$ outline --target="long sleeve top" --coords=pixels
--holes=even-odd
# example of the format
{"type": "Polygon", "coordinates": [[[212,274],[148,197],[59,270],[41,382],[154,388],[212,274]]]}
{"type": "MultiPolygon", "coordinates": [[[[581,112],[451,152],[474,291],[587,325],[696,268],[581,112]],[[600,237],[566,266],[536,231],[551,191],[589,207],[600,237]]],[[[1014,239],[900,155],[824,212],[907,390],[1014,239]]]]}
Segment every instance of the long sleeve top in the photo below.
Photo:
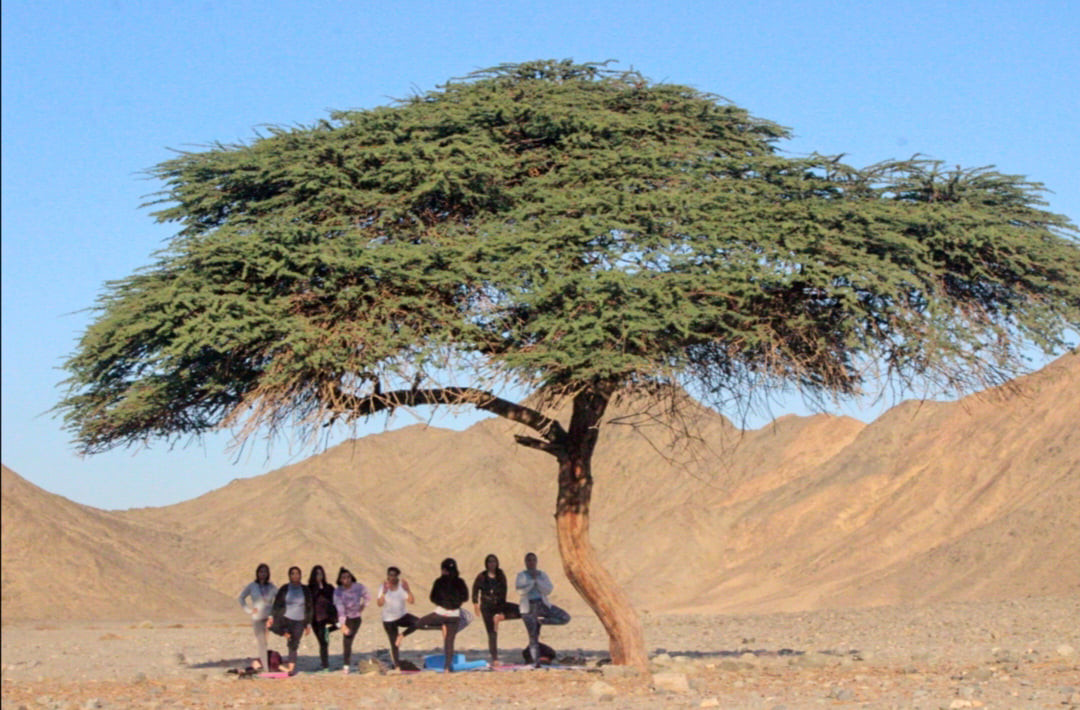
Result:
{"type": "Polygon", "coordinates": [[[443,575],[436,579],[432,586],[431,592],[429,597],[431,602],[445,610],[458,610],[469,598],[469,591],[465,581],[458,577],[443,575]]]}
{"type": "Polygon", "coordinates": [[[303,620],[306,625],[312,622],[314,606],[310,590],[304,585],[299,584],[295,585],[287,584],[279,588],[275,597],[272,613],[276,620],[280,617],[289,618],[298,621],[303,620]],[[297,602],[294,606],[293,615],[288,615],[290,603],[289,596],[289,591],[293,591],[293,599],[297,602]],[[302,604],[302,618],[295,618],[300,616],[299,604],[302,604]]]}
{"type": "Polygon", "coordinates": [[[240,606],[246,610],[251,609],[253,620],[265,620],[270,614],[275,596],[278,588],[272,583],[261,584],[254,580],[244,588],[239,597],[240,606]]]}
{"type": "Polygon", "coordinates": [[[508,591],[508,586],[506,577],[502,570],[498,569],[494,578],[488,576],[486,570],[477,575],[472,586],[472,603],[492,607],[505,603],[508,591]]]}
{"type": "Polygon", "coordinates": [[[554,588],[550,579],[546,573],[540,570],[523,570],[517,574],[515,586],[520,596],[520,610],[522,614],[529,613],[531,600],[542,601],[545,605],[551,605],[547,598],[554,588]]]}
{"type": "Polygon", "coordinates": [[[361,617],[362,611],[370,600],[370,594],[364,585],[355,581],[350,587],[338,586],[334,591],[334,603],[337,612],[338,624],[343,626],[345,619],[361,617]]]}

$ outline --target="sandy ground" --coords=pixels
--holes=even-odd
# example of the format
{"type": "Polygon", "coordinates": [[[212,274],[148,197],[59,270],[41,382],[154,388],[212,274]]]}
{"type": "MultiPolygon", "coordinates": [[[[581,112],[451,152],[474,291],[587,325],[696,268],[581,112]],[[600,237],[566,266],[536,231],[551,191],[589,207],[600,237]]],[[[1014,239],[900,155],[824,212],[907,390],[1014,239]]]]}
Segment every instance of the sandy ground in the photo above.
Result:
{"type": "MultiPolygon", "coordinates": [[[[309,635],[301,645],[300,674],[284,680],[240,679],[225,670],[243,665],[255,649],[248,623],[103,623],[5,624],[2,630],[2,708],[276,708],[280,710],[367,707],[424,708],[695,708],[699,707],[781,709],[850,707],[883,708],[1080,708],[1080,597],[999,602],[747,616],[646,616],[646,633],[652,668],[642,674],[602,664],[607,642],[596,620],[581,617],[567,626],[545,629],[543,639],[563,654],[584,656],[587,665],[571,670],[397,674],[341,674],[340,635],[332,637],[330,673],[318,673],[317,645],[309,635]]],[[[363,624],[357,643],[361,659],[385,658],[387,643],[373,614],[363,624]]],[[[519,622],[508,622],[500,638],[504,662],[518,658],[526,637],[519,622]]],[[[487,657],[482,624],[463,630],[457,647],[471,659],[487,657]]],[[[410,637],[404,657],[416,660],[435,650],[435,632],[410,637]]],[[[285,650],[280,638],[270,647],[285,650]]]]}

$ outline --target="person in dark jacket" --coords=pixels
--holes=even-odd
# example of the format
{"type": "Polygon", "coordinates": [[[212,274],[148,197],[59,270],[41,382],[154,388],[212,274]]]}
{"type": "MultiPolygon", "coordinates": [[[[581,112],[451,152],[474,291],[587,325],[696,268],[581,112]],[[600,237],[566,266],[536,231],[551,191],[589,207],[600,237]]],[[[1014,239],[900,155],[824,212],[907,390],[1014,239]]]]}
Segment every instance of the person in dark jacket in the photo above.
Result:
{"type": "Polygon", "coordinates": [[[482,617],[487,634],[492,665],[498,663],[497,629],[500,622],[507,619],[519,619],[520,614],[518,605],[507,601],[508,585],[505,573],[501,570],[497,556],[490,553],[485,559],[485,569],[478,574],[472,586],[472,601],[476,615],[482,617]]]}
{"type": "Polygon", "coordinates": [[[275,631],[282,629],[287,640],[288,652],[288,665],[290,674],[295,674],[298,647],[302,636],[307,634],[313,618],[314,602],[309,588],[302,584],[302,570],[294,565],[288,569],[289,583],[279,588],[274,601],[271,616],[267,621],[267,628],[275,631]]]}
{"type": "Polygon", "coordinates": [[[462,626],[462,605],[469,600],[469,589],[461,578],[455,560],[447,557],[441,564],[441,576],[434,581],[429,598],[436,608],[433,612],[421,618],[412,626],[406,629],[397,640],[399,647],[404,637],[420,629],[441,629],[444,637],[444,672],[451,672],[453,657],[455,636],[462,626]]]}
{"type": "Polygon", "coordinates": [[[334,603],[334,586],[327,580],[324,568],[320,565],[315,565],[310,572],[307,586],[312,595],[314,607],[311,627],[319,646],[321,666],[324,671],[329,669],[329,634],[337,628],[335,622],[337,615],[334,603]]]}

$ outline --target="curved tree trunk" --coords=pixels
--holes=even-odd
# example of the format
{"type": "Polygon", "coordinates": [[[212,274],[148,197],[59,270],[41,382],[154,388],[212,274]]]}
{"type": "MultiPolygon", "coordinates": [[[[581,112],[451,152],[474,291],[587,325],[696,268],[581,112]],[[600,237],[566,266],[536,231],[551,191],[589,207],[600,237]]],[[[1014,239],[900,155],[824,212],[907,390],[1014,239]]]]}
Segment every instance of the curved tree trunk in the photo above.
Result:
{"type": "Polygon", "coordinates": [[[609,648],[613,663],[644,668],[647,664],[643,630],[638,616],[625,594],[605,568],[600,565],[588,538],[589,519],[587,513],[563,513],[556,516],[559,548],[565,573],[573,586],[598,616],[609,636],[609,648]]]}
{"type": "Polygon", "coordinates": [[[594,611],[607,631],[612,661],[616,664],[646,667],[647,658],[641,621],[628,598],[611,575],[600,563],[589,539],[589,509],[592,488],[591,459],[597,438],[599,421],[607,404],[607,396],[594,393],[583,393],[575,398],[573,415],[564,448],[556,455],[559,462],[559,486],[556,516],[558,543],[565,573],[573,586],[594,611]]]}

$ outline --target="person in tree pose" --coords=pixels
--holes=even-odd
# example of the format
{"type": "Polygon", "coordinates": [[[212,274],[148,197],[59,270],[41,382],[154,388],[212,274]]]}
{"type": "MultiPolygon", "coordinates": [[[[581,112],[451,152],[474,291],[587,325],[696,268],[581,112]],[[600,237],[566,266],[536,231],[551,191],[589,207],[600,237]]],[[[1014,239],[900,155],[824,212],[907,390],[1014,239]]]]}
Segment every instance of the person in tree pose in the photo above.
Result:
{"type": "Polygon", "coordinates": [[[320,659],[322,671],[329,670],[329,634],[336,628],[335,621],[337,616],[334,604],[334,585],[330,584],[326,578],[325,569],[320,565],[315,565],[309,573],[308,587],[313,597],[314,605],[312,628],[319,646],[320,659]]]}
{"type": "Polygon", "coordinates": [[[273,626],[284,627],[287,641],[289,673],[293,675],[296,671],[297,652],[302,636],[307,634],[313,617],[314,605],[310,590],[301,583],[303,573],[299,567],[293,566],[288,569],[289,583],[278,590],[274,600],[271,617],[266,622],[267,630],[273,626]]]}
{"type": "Polygon", "coordinates": [[[493,664],[498,663],[498,653],[497,634],[498,624],[503,620],[521,618],[518,605],[507,601],[508,582],[505,574],[499,565],[499,561],[496,555],[490,553],[485,559],[485,569],[478,574],[472,586],[472,601],[476,615],[481,616],[487,633],[490,657],[493,664]]]}
{"type": "Polygon", "coordinates": [[[400,569],[394,566],[387,568],[387,577],[381,586],[376,599],[377,605],[382,607],[382,621],[389,640],[391,657],[395,668],[400,668],[399,650],[397,641],[399,636],[399,627],[408,629],[414,626],[418,620],[416,616],[406,612],[407,605],[416,602],[407,581],[401,577],[400,569]]]}
{"type": "Polygon", "coordinates": [[[518,573],[515,585],[520,597],[520,614],[528,632],[530,661],[536,667],[540,667],[540,648],[539,637],[541,625],[563,625],[568,623],[571,617],[566,611],[549,603],[548,596],[554,588],[549,576],[537,567],[538,561],[536,554],[531,552],[525,556],[526,569],[518,573]]]}
{"type": "Polygon", "coordinates": [[[270,569],[266,563],[260,563],[256,568],[255,579],[243,589],[239,597],[240,606],[252,617],[254,634],[257,646],[257,658],[261,667],[266,668],[268,664],[267,655],[267,647],[266,624],[278,589],[270,580],[270,569]]]}
{"type": "Polygon", "coordinates": [[[408,628],[395,641],[399,646],[404,637],[418,630],[442,629],[444,641],[444,672],[452,672],[452,666],[455,636],[462,626],[462,605],[469,600],[469,590],[460,576],[456,562],[453,558],[446,558],[441,565],[441,576],[433,582],[429,599],[435,606],[435,610],[421,618],[413,625],[408,628]]]}
{"type": "Polygon", "coordinates": [[[349,673],[352,651],[352,645],[362,621],[361,615],[366,605],[370,600],[370,595],[364,585],[356,581],[355,577],[347,568],[341,567],[337,579],[337,587],[334,591],[334,603],[337,614],[337,625],[342,628],[343,642],[343,673],[349,673]]]}

